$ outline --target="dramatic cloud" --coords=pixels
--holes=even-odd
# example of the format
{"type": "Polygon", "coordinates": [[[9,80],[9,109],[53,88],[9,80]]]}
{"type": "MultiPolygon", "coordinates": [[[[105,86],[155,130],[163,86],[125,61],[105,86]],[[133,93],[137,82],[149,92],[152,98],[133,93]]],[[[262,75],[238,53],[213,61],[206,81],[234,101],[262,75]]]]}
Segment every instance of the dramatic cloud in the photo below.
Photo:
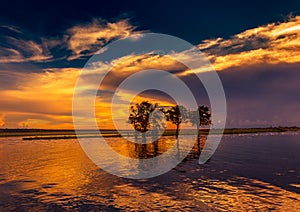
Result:
{"type": "Polygon", "coordinates": [[[300,62],[300,16],[298,16],[289,18],[286,22],[278,23],[274,23],[247,30],[228,39],[219,38],[204,41],[198,45],[199,49],[206,53],[211,60],[216,70],[222,70],[239,66],[247,66],[259,64],[297,63],[295,62],[300,62]]]}
{"type": "Polygon", "coordinates": [[[32,62],[46,62],[60,58],[54,58],[53,53],[51,50],[56,47],[59,47],[64,53],[69,60],[77,59],[83,57],[90,56],[93,54],[110,41],[114,39],[124,38],[130,35],[137,35],[141,32],[135,31],[135,27],[129,24],[128,20],[122,20],[113,23],[100,19],[95,19],[90,23],[77,25],[69,29],[67,29],[63,36],[56,38],[48,38],[42,37],[37,41],[26,38],[25,34],[21,32],[19,28],[12,26],[5,26],[7,25],[0,26],[0,30],[5,32],[1,35],[0,40],[4,40],[5,44],[0,46],[0,63],[9,63],[32,62]],[[14,36],[10,35],[13,31],[14,36]],[[6,33],[8,29],[9,33],[6,33]]]}
{"type": "MultiPolygon", "coordinates": [[[[198,45],[199,49],[204,52],[216,70],[220,71],[236,67],[248,67],[263,66],[267,64],[294,63],[300,62],[300,16],[289,18],[286,22],[278,23],[274,23],[248,30],[233,36],[229,39],[218,38],[204,41],[198,45]]],[[[111,76],[116,77],[122,77],[143,69],[150,68],[164,69],[179,76],[186,76],[195,72],[197,73],[202,72],[211,71],[211,66],[204,61],[202,62],[202,66],[192,71],[179,62],[175,61],[177,59],[182,59],[187,62],[199,61],[201,58],[193,55],[193,51],[188,51],[184,52],[170,53],[171,54],[164,56],[149,53],[145,55],[131,55],[114,61],[116,73],[112,73],[111,76]],[[174,60],[167,56],[171,56],[174,60]]]]}
{"type": "MultiPolygon", "coordinates": [[[[123,20],[111,23],[97,19],[88,24],[77,25],[65,31],[61,38],[41,38],[34,41],[24,37],[21,29],[11,26],[1,26],[4,30],[8,30],[12,33],[0,38],[4,40],[5,45],[0,46],[0,126],[11,127],[21,127],[25,126],[41,128],[72,128],[72,100],[75,84],[80,72],[80,68],[66,68],[70,67],[79,67],[76,59],[86,59],[106,44],[115,39],[124,38],[130,35],[141,35],[127,20],[123,20]],[[55,53],[60,54],[58,58],[55,53]]],[[[297,71],[300,63],[300,17],[293,17],[282,23],[274,23],[248,30],[226,39],[220,38],[202,41],[197,47],[205,53],[218,73],[224,85],[228,103],[228,127],[251,126],[266,126],[279,124],[288,125],[299,125],[298,93],[299,89],[298,81],[299,77],[297,71]]],[[[211,66],[203,60],[202,66],[191,71],[176,59],[192,62],[199,62],[200,58],[193,55],[193,51],[185,52],[170,52],[169,55],[163,56],[151,52],[141,55],[132,54],[106,62],[93,64],[88,72],[83,73],[84,88],[85,92],[82,100],[84,104],[84,95],[88,96],[98,85],[98,78],[107,70],[111,70],[104,78],[97,96],[95,111],[100,128],[112,128],[111,111],[111,101],[116,89],[122,81],[134,73],[148,69],[157,69],[164,70],[176,75],[189,85],[197,98],[199,104],[209,105],[208,97],[202,84],[193,78],[193,72],[204,74],[211,70],[211,66]]],[[[134,101],[141,101],[145,99],[165,105],[172,105],[174,101],[162,94],[151,91],[135,97],[134,101]]],[[[128,90],[117,97],[120,105],[128,105],[132,100],[128,98],[132,90],[128,90]]],[[[127,114],[125,109],[116,114],[127,114]]]]}
{"type": "Polygon", "coordinates": [[[0,63],[9,63],[28,62],[39,62],[48,60],[52,58],[52,57],[46,49],[42,49],[44,48],[39,44],[33,41],[20,40],[10,37],[11,38],[7,38],[8,42],[13,46],[8,48],[2,47],[0,45],[0,63]]]}
{"type": "MultiPolygon", "coordinates": [[[[74,86],[79,73],[79,69],[71,68],[66,68],[57,70],[53,69],[37,73],[11,72],[11,82],[18,82],[14,85],[6,85],[6,89],[0,90],[1,100],[0,109],[1,113],[5,114],[7,121],[7,126],[21,126],[21,123],[25,123],[31,127],[44,127],[47,125],[52,128],[65,126],[64,127],[72,128],[72,120],[71,116],[72,112],[72,98],[74,86]],[[21,116],[25,119],[20,119],[21,116]]],[[[5,75],[3,70],[1,75],[5,75]]]]}
{"type": "Polygon", "coordinates": [[[0,41],[6,44],[0,46],[0,63],[9,63],[32,62],[39,62],[46,61],[52,58],[51,54],[49,50],[50,44],[46,44],[46,39],[43,39],[43,42],[37,42],[26,38],[26,37],[17,27],[11,26],[0,26],[0,32],[2,32],[0,36],[0,41]]]}
{"type": "Polygon", "coordinates": [[[113,39],[117,39],[126,37],[132,34],[136,34],[139,32],[133,32],[135,29],[135,27],[129,24],[128,20],[123,20],[113,23],[105,23],[105,21],[97,19],[94,19],[92,23],[90,23],[83,25],[78,25],[71,28],[67,31],[69,35],[68,44],[68,48],[73,51],[73,55],[69,57],[70,60],[80,58],[78,57],[90,55],[94,53],[98,50],[105,44],[113,39]]]}

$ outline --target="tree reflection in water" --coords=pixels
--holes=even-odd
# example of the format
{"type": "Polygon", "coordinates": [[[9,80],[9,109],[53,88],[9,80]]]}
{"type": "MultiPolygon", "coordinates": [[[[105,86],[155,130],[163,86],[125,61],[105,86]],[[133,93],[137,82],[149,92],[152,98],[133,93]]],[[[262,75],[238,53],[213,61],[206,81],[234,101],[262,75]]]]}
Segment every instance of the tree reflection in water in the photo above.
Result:
{"type": "MultiPolygon", "coordinates": [[[[175,138],[172,136],[164,136],[161,138],[150,138],[153,142],[151,143],[147,142],[147,137],[143,137],[139,139],[137,136],[135,139],[135,143],[133,142],[127,141],[127,151],[129,154],[128,156],[132,158],[141,159],[147,159],[156,157],[163,154],[175,145],[178,157],[180,156],[181,152],[180,153],[181,148],[185,148],[180,145],[180,138],[175,138]]],[[[207,137],[208,136],[199,136],[195,141],[195,143],[193,147],[187,156],[187,158],[199,158],[200,155],[204,147],[207,137]]]]}

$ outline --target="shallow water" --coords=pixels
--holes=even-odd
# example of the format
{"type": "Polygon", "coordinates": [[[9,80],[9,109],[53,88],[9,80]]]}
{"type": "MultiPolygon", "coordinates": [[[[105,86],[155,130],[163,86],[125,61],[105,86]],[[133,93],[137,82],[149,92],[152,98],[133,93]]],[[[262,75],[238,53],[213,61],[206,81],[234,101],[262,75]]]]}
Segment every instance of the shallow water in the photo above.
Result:
{"type": "MultiPolygon", "coordinates": [[[[0,211],[16,210],[27,211],[56,210],[116,210],[136,211],[140,210],[151,211],[159,210],[180,211],[276,211],[300,211],[300,142],[298,133],[286,133],[278,134],[267,133],[265,134],[237,135],[225,135],[213,157],[205,165],[199,165],[197,157],[197,146],[187,158],[176,167],[167,173],[157,177],[145,180],[130,180],[114,176],[103,171],[90,161],[81,148],[77,140],[73,139],[61,140],[48,140],[22,141],[22,138],[0,138],[0,211]]],[[[110,138],[108,142],[116,150],[127,156],[138,157],[134,148],[118,138],[110,138]]],[[[152,157],[165,151],[174,143],[174,137],[164,137],[158,144],[158,150],[150,146],[147,147],[148,157],[152,157]]]]}

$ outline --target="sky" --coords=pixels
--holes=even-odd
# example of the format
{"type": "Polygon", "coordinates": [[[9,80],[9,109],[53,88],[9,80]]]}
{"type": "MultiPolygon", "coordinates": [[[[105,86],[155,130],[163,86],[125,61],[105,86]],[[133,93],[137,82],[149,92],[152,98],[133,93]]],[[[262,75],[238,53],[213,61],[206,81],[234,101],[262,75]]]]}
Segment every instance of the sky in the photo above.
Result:
{"type": "MultiPolygon", "coordinates": [[[[300,40],[300,2],[292,0],[284,1],[247,1],[240,3],[233,1],[183,1],[179,2],[167,1],[83,1],[65,2],[51,1],[47,2],[35,1],[6,1],[1,3],[0,12],[0,128],[36,128],[73,129],[72,112],[72,98],[75,84],[84,65],[93,54],[113,41],[134,35],[138,36],[146,32],[162,33],[179,37],[194,45],[205,55],[219,75],[224,88],[227,101],[227,114],[226,127],[300,126],[299,96],[300,40]]],[[[117,61],[120,62],[111,72],[98,95],[96,110],[101,128],[112,128],[109,103],[117,85],[124,78],[135,72],[148,67],[160,68],[180,76],[190,84],[199,104],[209,104],[202,86],[197,82],[190,80],[188,70],[177,62],[155,55],[132,55],[117,61]]],[[[171,105],[169,99],[160,94],[150,92],[143,97],[150,99],[156,97],[161,105],[171,105]]],[[[137,101],[143,98],[137,97],[137,101]]]]}

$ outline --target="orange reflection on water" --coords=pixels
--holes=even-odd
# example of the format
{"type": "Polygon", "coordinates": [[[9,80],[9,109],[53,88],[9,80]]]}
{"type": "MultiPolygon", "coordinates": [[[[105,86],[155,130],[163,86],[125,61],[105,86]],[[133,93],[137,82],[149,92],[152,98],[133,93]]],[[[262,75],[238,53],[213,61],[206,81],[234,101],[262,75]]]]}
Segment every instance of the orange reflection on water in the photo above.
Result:
{"type": "MultiPolygon", "coordinates": [[[[26,211],[55,210],[102,210],[151,211],[155,210],[190,211],[266,211],[274,210],[285,211],[300,211],[300,192],[285,189],[281,186],[250,177],[238,176],[236,172],[228,173],[227,168],[235,164],[226,167],[226,163],[222,163],[223,158],[228,159],[224,152],[216,153],[210,162],[202,166],[197,165],[198,146],[196,142],[193,150],[183,162],[166,174],[148,180],[128,180],[111,175],[103,171],[90,161],[82,150],[76,139],[55,140],[22,141],[21,138],[1,138],[0,143],[0,211],[15,210],[19,208],[26,211]]],[[[139,150],[134,149],[134,144],[129,145],[120,138],[109,138],[108,143],[123,154],[129,156],[137,157],[139,150]]],[[[173,137],[165,137],[158,142],[158,154],[176,144],[173,137]]],[[[152,143],[146,151],[151,158],[154,151],[152,143]]],[[[290,170],[289,174],[297,180],[298,170],[290,170]]],[[[299,183],[290,184],[296,189],[299,183]]],[[[203,137],[200,147],[204,144],[205,139],[203,137]]],[[[257,149],[251,153],[256,156],[257,149]]]]}

